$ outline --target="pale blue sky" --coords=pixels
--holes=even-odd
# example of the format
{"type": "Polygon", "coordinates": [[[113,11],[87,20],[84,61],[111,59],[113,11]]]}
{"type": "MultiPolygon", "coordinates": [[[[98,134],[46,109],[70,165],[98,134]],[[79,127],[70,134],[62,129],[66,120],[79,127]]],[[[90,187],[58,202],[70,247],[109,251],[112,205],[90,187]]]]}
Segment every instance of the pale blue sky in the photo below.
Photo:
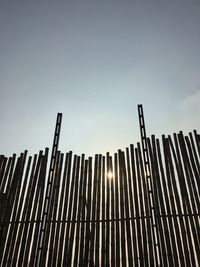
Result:
{"type": "Polygon", "coordinates": [[[1,125],[0,154],[10,155],[14,152],[19,153],[26,149],[32,154],[47,146],[51,146],[57,112],[63,112],[63,119],[60,143],[60,149],[64,152],[72,149],[77,154],[85,153],[90,156],[96,153],[115,152],[119,148],[123,149],[131,143],[135,143],[140,139],[137,112],[137,104],[141,102],[144,106],[147,130],[148,134],[155,133],[158,137],[163,133],[169,134],[183,129],[187,133],[195,128],[199,131],[200,119],[200,0],[170,0],[166,1],[154,0],[143,1],[139,0],[125,1],[96,0],[62,1],[39,0],[21,1],[1,1],[0,3],[0,121],[1,125]]]}

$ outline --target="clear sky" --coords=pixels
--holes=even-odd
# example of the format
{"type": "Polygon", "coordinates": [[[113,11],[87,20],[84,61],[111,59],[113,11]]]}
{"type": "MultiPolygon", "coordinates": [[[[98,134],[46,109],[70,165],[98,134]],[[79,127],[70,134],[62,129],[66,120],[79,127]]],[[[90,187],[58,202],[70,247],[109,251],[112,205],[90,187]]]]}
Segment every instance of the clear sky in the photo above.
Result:
{"type": "Polygon", "coordinates": [[[26,149],[32,154],[52,145],[56,117],[58,112],[63,112],[63,119],[60,143],[60,149],[64,152],[71,150],[78,154],[85,153],[92,156],[96,153],[114,152],[140,140],[137,113],[137,104],[142,103],[144,107],[147,130],[148,134],[154,133],[159,137],[164,133],[168,134],[181,130],[187,133],[192,130],[200,128],[200,0],[129,0],[81,0],[77,1],[25,0],[0,0],[0,7],[0,154],[10,155],[14,152],[19,153],[26,149]]]}

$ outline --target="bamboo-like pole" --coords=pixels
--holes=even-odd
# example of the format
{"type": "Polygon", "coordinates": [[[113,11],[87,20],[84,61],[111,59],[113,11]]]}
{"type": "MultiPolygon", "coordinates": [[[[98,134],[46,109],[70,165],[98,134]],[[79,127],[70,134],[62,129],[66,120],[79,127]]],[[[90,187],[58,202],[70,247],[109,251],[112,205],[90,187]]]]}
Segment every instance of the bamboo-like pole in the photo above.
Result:
{"type": "MultiPolygon", "coordinates": [[[[33,189],[31,197],[30,205],[30,209],[31,213],[29,213],[29,217],[28,220],[33,221],[37,220],[35,219],[38,208],[38,200],[40,192],[40,179],[39,181],[40,176],[40,172],[42,164],[43,156],[43,154],[40,159],[39,165],[37,167],[35,173],[35,182],[32,189],[33,189]]],[[[23,262],[24,266],[27,266],[28,264],[30,251],[32,250],[32,246],[33,242],[32,238],[34,234],[34,224],[31,223],[29,226],[27,233],[26,242],[26,247],[24,253],[24,257],[23,262]]]]}
{"type": "MultiPolygon", "coordinates": [[[[128,181],[128,186],[130,210],[130,218],[132,218],[131,221],[132,239],[133,253],[134,256],[133,261],[136,267],[137,265],[138,267],[138,251],[137,242],[135,225],[135,221],[133,218],[135,217],[134,210],[133,189],[132,191],[133,183],[132,184],[133,179],[133,173],[131,173],[130,158],[130,153],[129,148],[126,148],[127,169],[128,181]]],[[[133,145],[131,145],[131,149],[134,150],[133,147],[133,145]]]]}
{"type": "MultiPolygon", "coordinates": [[[[178,143],[176,134],[174,134],[175,146],[173,145],[172,140],[170,136],[168,137],[170,146],[174,160],[176,168],[178,181],[180,186],[180,199],[181,200],[177,199],[177,203],[178,213],[180,215],[184,212],[187,212],[185,208],[186,208],[185,203],[185,195],[187,190],[185,180],[185,178],[181,161],[178,143]]],[[[194,256],[192,252],[192,241],[189,232],[190,232],[189,227],[188,220],[180,216],[179,215],[179,221],[181,229],[184,249],[185,258],[186,264],[187,266],[196,264],[195,263],[194,258],[194,256]],[[188,246],[188,241],[190,245],[188,246]]],[[[178,192],[176,194],[178,197],[178,192]]]]}
{"type": "MultiPolygon", "coordinates": [[[[178,135],[179,143],[182,154],[184,166],[184,168],[187,178],[187,186],[189,194],[189,199],[187,196],[188,202],[186,203],[187,207],[187,210],[191,215],[194,211],[195,213],[195,198],[198,199],[198,195],[196,191],[196,189],[194,185],[193,175],[190,164],[188,156],[184,139],[182,132],[181,131],[178,135]]],[[[193,233],[193,238],[196,251],[196,258],[197,256],[199,263],[200,261],[200,243],[199,236],[200,232],[199,221],[197,217],[196,216],[192,218],[189,218],[189,220],[190,224],[192,233],[193,233]]],[[[197,205],[198,207],[200,206],[198,205],[197,205]]]]}
{"type": "MultiPolygon", "coordinates": [[[[150,211],[151,207],[149,202],[148,193],[148,184],[147,186],[148,181],[146,178],[148,174],[145,171],[144,162],[143,162],[141,149],[139,143],[138,145],[138,158],[139,162],[141,179],[141,184],[143,200],[143,204],[142,209],[144,209],[142,217],[146,217],[146,219],[142,221],[144,225],[143,228],[144,230],[146,227],[145,233],[146,237],[145,238],[143,237],[145,244],[147,243],[146,253],[148,253],[147,260],[146,258],[147,265],[152,265],[155,259],[153,258],[158,256],[155,252],[155,256],[154,255],[154,250],[152,244],[153,235],[152,231],[151,220],[151,213],[150,211]]],[[[151,177],[153,177],[152,182],[152,189],[154,192],[154,201],[155,205],[154,207],[155,211],[155,215],[157,215],[158,206],[157,193],[156,188],[154,185],[155,181],[154,181],[154,177],[152,174],[151,177]]],[[[156,216],[155,219],[158,225],[158,221],[156,216]]],[[[138,176],[138,180],[140,180],[138,176]]],[[[140,203],[142,203],[141,200],[140,203]]],[[[158,258],[157,261],[158,263],[158,258]]]]}
{"type": "MultiPolygon", "coordinates": [[[[57,222],[56,224],[56,228],[54,244],[52,259],[52,266],[56,266],[57,265],[57,261],[59,250],[59,241],[60,243],[59,235],[61,227],[61,219],[63,206],[63,202],[65,186],[65,181],[66,180],[62,179],[62,174],[61,176],[62,171],[64,156],[64,155],[65,154],[61,153],[60,163],[59,170],[59,186],[61,182],[61,186],[60,197],[59,203],[57,199],[57,207],[58,213],[56,217],[57,222]]],[[[59,198],[59,196],[56,197],[59,198]]]]}
{"type": "Polygon", "coordinates": [[[5,157],[2,155],[0,158],[0,192],[3,193],[4,188],[6,180],[7,174],[8,169],[9,171],[10,161],[11,163],[11,158],[7,159],[9,158],[5,157]]]}
{"type": "MultiPolygon", "coordinates": [[[[31,205],[30,203],[32,199],[31,199],[34,186],[35,179],[34,178],[34,173],[35,173],[38,166],[40,160],[39,159],[41,154],[38,155],[40,156],[34,155],[33,162],[31,167],[31,171],[28,186],[25,201],[23,211],[21,220],[24,222],[29,221],[30,217],[30,213],[31,211],[30,209],[31,205]]],[[[21,245],[20,246],[20,250],[19,252],[17,246],[15,249],[14,259],[17,259],[18,256],[18,264],[22,266],[23,266],[23,261],[26,244],[27,233],[29,225],[30,224],[26,223],[24,224],[20,224],[19,227],[19,236],[21,240],[20,241],[21,245]]]]}
{"type": "Polygon", "coordinates": [[[110,266],[110,180],[109,175],[111,175],[110,172],[110,165],[109,154],[107,151],[106,156],[106,176],[105,174],[106,180],[106,246],[105,250],[106,258],[106,266],[110,266]]]}
{"type": "Polygon", "coordinates": [[[105,258],[105,241],[106,243],[105,234],[105,184],[106,180],[105,182],[106,177],[105,172],[105,158],[103,155],[102,168],[102,227],[101,244],[101,266],[105,266],[106,263],[105,258]]]}
{"type": "Polygon", "coordinates": [[[92,180],[93,185],[92,202],[91,219],[91,224],[90,237],[90,241],[89,266],[90,267],[94,266],[94,250],[95,230],[95,222],[96,206],[96,202],[97,188],[98,170],[98,164],[99,156],[97,155],[95,155],[94,169],[93,182],[92,180]]]}
{"type": "MultiPolygon", "coordinates": [[[[8,195],[8,200],[9,200],[7,209],[6,214],[7,230],[8,228],[8,222],[11,220],[16,221],[17,209],[20,193],[20,186],[22,182],[22,179],[24,168],[26,158],[27,150],[24,154],[22,153],[18,159],[17,162],[14,172],[13,177],[8,195]]],[[[10,225],[10,230],[6,238],[6,231],[3,233],[5,233],[4,237],[8,240],[6,240],[7,244],[6,248],[4,252],[4,256],[2,260],[2,266],[5,266],[7,261],[9,260],[9,252],[10,246],[12,246],[13,239],[14,237],[13,237],[14,225],[10,225]]]]}
{"type": "Polygon", "coordinates": [[[71,228],[69,240],[69,244],[67,258],[67,265],[65,266],[71,266],[72,258],[72,253],[74,241],[75,231],[75,224],[77,209],[78,191],[79,179],[80,161],[80,156],[78,156],[77,159],[76,169],[74,185],[75,187],[74,192],[74,196],[72,212],[72,217],[71,228]]]}
{"type": "Polygon", "coordinates": [[[83,259],[84,253],[84,249],[86,240],[85,239],[85,235],[86,225],[85,221],[86,217],[86,209],[88,205],[86,198],[87,181],[88,175],[88,161],[86,158],[85,163],[84,174],[83,189],[81,197],[81,232],[80,237],[81,235],[80,242],[80,247],[79,262],[79,266],[84,266],[84,257],[83,259]]]}
{"type": "MultiPolygon", "coordinates": [[[[169,154],[168,139],[164,136],[162,137],[163,141],[163,145],[165,161],[166,176],[167,180],[167,185],[164,189],[168,191],[168,199],[166,199],[166,203],[170,203],[170,207],[168,211],[168,214],[176,214],[176,209],[174,199],[175,198],[174,195],[172,185],[172,180],[170,170],[171,172],[169,158],[169,154]]],[[[180,264],[179,259],[180,261],[179,253],[179,249],[181,249],[181,245],[180,241],[179,230],[177,219],[176,217],[172,217],[170,218],[169,219],[170,232],[171,238],[172,243],[173,241],[173,246],[174,258],[175,266],[180,266],[180,264]],[[179,238],[179,240],[177,242],[176,239],[177,235],[179,238]]]]}
{"type": "Polygon", "coordinates": [[[113,171],[113,160],[111,156],[109,157],[110,175],[109,179],[111,179],[111,212],[111,227],[110,225],[111,231],[111,266],[115,266],[116,259],[115,250],[115,234],[116,236],[115,227],[115,220],[114,222],[115,216],[115,200],[114,183],[114,179],[115,179],[113,171]]]}
{"type": "Polygon", "coordinates": [[[41,218],[44,195],[45,181],[45,180],[47,168],[48,154],[49,149],[47,147],[45,150],[45,155],[43,156],[40,170],[39,179],[38,185],[40,190],[38,200],[38,207],[36,217],[37,224],[36,222],[35,228],[32,245],[31,250],[30,262],[30,266],[34,266],[36,263],[35,264],[36,259],[35,259],[37,248],[38,250],[39,244],[38,238],[39,232],[39,230],[41,226],[41,221],[40,223],[41,218]]]}
{"type": "Polygon", "coordinates": [[[57,219],[58,203],[59,191],[61,176],[61,171],[63,159],[63,154],[62,154],[58,151],[56,166],[55,173],[55,178],[53,190],[52,212],[51,217],[51,233],[49,241],[48,255],[49,254],[47,263],[49,267],[50,266],[54,266],[53,263],[53,257],[56,239],[55,240],[56,230],[59,223],[56,223],[57,219]]]}
{"type": "MultiPolygon", "coordinates": [[[[158,215],[157,213],[157,219],[160,239],[161,251],[161,262],[170,267],[171,266],[173,265],[172,254],[169,236],[169,230],[168,232],[166,213],[165,206],[164,202],[165,202],[161,178],[162,180],[162,175],[160,170],[159,169],[158,149],[156,146],[156,142],[155,137],[153,134],[151,137],[151,143],[149,138],[148,140],[147,138],[149,151],[151,162],[151,167],[152,175],[154,178],[154,187],[156,187],[156,191],[158,200],[157,202],[159,213],[158,215]]],[[[159,142],[158,145],[159,147],[159,142]]]]}
{"type": "Polygon", "coordinates": [[[115,249],[116,257],[116,261],[115,263],[117,267],[119,267],[121,264],[120,260],[121,258],[120,241],[120,232],[119,215],[119,186],[118,164],[118,156],[116,152],[114,155],[114,170],[115,184],[114,182],[115,190],[115,208],[116,226],[116,239],[115,249]]]}
{"type": "MultiPolygon", "coordinates": [[[[172,157],[170,149],[170,145],[169,136],[166,140],[166,149],[168,153],[168,159],[169,175],[168,180],[169,178],[169,183],[171,183],[170,188],[172,188],[173,192],[173,199],[171,200],[172,206],[172,213],[180,215],[182,211],[181,210],[181,205],[178,192],[176,179],[175,174],[175,169],[173,165],[172,157]]],[[[176,234],[177,243],[178,247],[179,254],[179,258],[181,266],[183,266],[186,264],[184,254],[185,256],[184,250],[183,243],[181,239],[181,229],[184,229],[184,225],[182,220],[180,221],[181,220],[177,217],[174,217],[174,223],[176,234]]]]}
{"type": "MultiPolygon", "coordinates": [[[[187,214],[188,212],[188,206],[190,202],[187,186],[187,180],[184,172],[184,168],[182,163],[180,146],[179,145],[178,138],[176,134],[174,134],[174,140],[176,151],[176,155],[174,152],[174,158],[176,158],[177,164],[177,170],[179,183],[180,187],[180,191],[182,200],[183,213],[187,214]]],[[[191,232],[190,227],[190,221],[188,217],[184,218],[188,243],[188,248],[190,255],[191,265],[195,266],[195,252],[193,248],[193,244],[191,232]]]]}
{"type": "Polygon", "coordinates": [[[70,181],[71,168],[72,158],[72,152],[70,152],[65,155],[65,159],[63,175],[62,177],[64,185],[62,186],[64,187],[63,191],[63,199],[61,199],[61,201],[63,204],[63,209],[61,217],[62,222],[61,225],[59,242],[57,260],[57,265],[60,266],[62,265],[62,258],[63,248],[65,244],[66,237],[65,233],[66,225],[64,222],[66,219],[67,210],[68,206],[68,197],[70,181]]]}
{"type": "MultiPolygon", "coordinates": [[[[8,262],[8,265],[11,265],[13,261],[14,262],[17,262],[17,259],[15,258],[14,257],[12,261],[13,254],[14,248],[14,247],[17,248],[19,247],[20,241],[21,236],[19,235],[18,234],[19,225],[18,224],[14,224],[13,227],[13,233],[12,240],[13,240],[10,244],[10,249],[7,262],[8,262]]],[[[25,196],[25,192],[27,185],[28,176],[29,174],[32,157],[29,157],[26,169],[26,171],[22,187],[22,191],[20,197],[18,209],[16,217],[16,221],[18,221],[20,220],[21,210],[22,212],[23,203],[25,196]]]]}
{"type": "MultiPolygon", "coordinates": [[[[5,217],[7,206],[8,198],[7,200],[8,190],[9,186],[12,175],[9,175],[10,171],[12,173],[11,169],[12,167],[12,163],[14,160],[14,158],[9,158],[6,168],[6,170],[2,165],[2,168],[5,172],[5,174],[2,174],[3,180],[1,186],[0,195],[1,193],[0,200],[0,215],[1,213],[0,220],[0,246],[1,248],[1,243],[2,241],[4,228],[6,223],[5,218],[5,217]],[[6,185],[7,182],[7,187],[6,185]]],[[[7,161],[7,160],[5,157],[4,159],[7,161]]],[[[3,247],[3,244],[2,245],[3,247]]]]}
{"type": "Polygon", "coordinates": [[[138,254],[138,258],[136,264],[143,266],[144,264],[143,251],[140,226],[140,222],[139,218],[140,216],[139,212],[138,193],[136,170],[136,166],[135,155],[137,152],[137,148],[134,148],[134,146],[131,146],[131,166],[132,172],[133,178],[132,176],[133,182],[133,189],[134,201],[135,217],[139,219],[136,219],[136,226],[137,240],[138,254]]]}
{"type": "MultiPolygon", "coordinates": [[[[200,178],[199,173],[200,175],[199,168],[200,170],[200,165],[196,158],[197,155],[196,152],[192,139],[192,136],[190,136],[190,140],[188,136],[185,136],[186,145],[188,150],[188,157],[189,161],[191,164],[191,168],[194,174],[192,183],[193,183],[194,190],[198,192],[197,194],[198,198],[196,199],[199,199],[200,193],[200,178]]],[[[196,195],[196,192],[195,193],[196,195]]]]}
{"type": "Polygon", "coordinates": [[[122,266],[126,266],[126,241],[125,230],[125,226],[124,203],[124,183],[123,179],[122,164],[122,154],[121,150],[118,150],[119,169],[119,184],[120,206],[120,211],[121,223],[120,221],[121,229],[121,242],[122,262],[122,266]]]}
{"type": "Polygon", "coordinates": [[[149,262],[149,257],[148,253],[147,240],[146,231],[147,233],[146,226],[144,216],[145,216],[144,209],[144,198],[142,188],[142,181],[140,165],[139,159],[140,149],[139,143],[138,142],[136,153],[136,163],[138,182],[138,188],[140,208],[141,224],[141,231],[143,246],[143,258],[145,266],[151,265],[154,262],[149,262]]]}
{"type": "Polygon", "coordinates": [[[130,219],[129,205],[128,190],[127,173],[125,162],[125,156],[123,151],[121,154],[122,172],[124,183],[124,193],[125,205],[125,209],[126,227],[126,234],[127,246],[128,264],[130,267],[133,266],[132,247],[131,233],[130,222],[129,217],[130,219]]]}
{"type": "Polygon", "coordinates": [[[80,246],[79,248],[80,241],[79,243],[80,229],[81,225],[80,221],[81,217],[82,201],[83,191],[83,184],[84,172],[85,156],[86,155],[82,154],[81,159],[80,180],[79,185],[76,186],[79,186],[79,192],[77,198],[77,218],[76,229],[75,244],[74,261],[74,266],[78,266],[78,261],[79,251],[81,248],[80,246]]]}
{"type": "Polygon", "coordinates": [[[92,183],[92,159],[91,156],[88,160],[88,180],[87,197],[87,206],[86,223],[86,230],[85,237],[86,239],[84,253],[84,266],[86,266],[87,267],[89,263],[89,257],[90,239],[90,232],[91,224],[90,226],[91,212],[91,203],[92,195],[91,197],[92,183]]]}
{"type": "Polygon", "coordinates": [[[98,165],[97,174],[97,197],[96,222],[96,239],[94,249],[95,247],[95,266],[99,267],[100,265],[100,257],[99,259],[100,251],[100,225],[101,227],[100,220],[101,202],[101,186],[102,168],[102,155],[99,155],[98,165]]]}
{"type": "Polygon", "coordinates": [[[73,168],[71,180],[70,192],[69,199],[69,204],[67,218],[68,222],[66,227],[65,244],[64,248],[63,265],[66,266],[67,266],[68,258],[68,252],[70,241],[70,231],[71,225],[70,221],[72,220],[72,212],[73,212],[72,208],[74,192],[75,182],[76,173],[77,157],[78,156],[74,155],[73,168]]]}
{"type": "Polygon", "coordinates": [[[162,192],[159,191],[160,203],[163,203],[162,208],[163,212],[163,216],[162,221],[163,219],[163,225],[165,233],[166,243],[168,249],[167,250],[168,260],[171,267],[175,264],[177,264],[178,258],[176,251],[176,244],[175,244],[173,228],[172,219],[169,215],[168,217],[166,216],[171,214],[170,199],[168,195],[167,184],[167,174],[165,173],[164,164],[162,159],[161,146],[159,141],[157,138],[156,142],[156,146],[158,158],[158,162],[160,171],[160,187],[162,188],[162,192]]]}

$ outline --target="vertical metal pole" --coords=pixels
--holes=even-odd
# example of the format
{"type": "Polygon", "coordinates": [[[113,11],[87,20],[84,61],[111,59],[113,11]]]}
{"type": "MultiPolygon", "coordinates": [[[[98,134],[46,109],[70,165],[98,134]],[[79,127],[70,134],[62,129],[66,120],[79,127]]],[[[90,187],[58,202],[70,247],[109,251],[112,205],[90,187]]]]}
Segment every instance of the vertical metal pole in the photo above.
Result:
{"type": "Polygon", "coordinates": [[[45,247],[45,231],[47,227],[48,221],[49,207],[50,199],[52,188],[52,183],[55,166],[56,160],[56,156],[58,149],[59,140],[61,125],[62,117],[62,113],[58,113],[57,116],[55,131],[54,136],[52,151],[50,162],[50,166],[49,171],[47,184],[46,193],[44,201],[44,204],[42,218],[42,222],[40,230],[39,239],[39,246],[36,258],[37,262],[39,259],[39,265],[37,265],[42,267],[45,266],[45,262],[47,251],[47,247],[45,247]]]}
{"type": "Polygon", "coordinates": [[[140,129],[142,146],[144,163],[145,170],[147,181],[148,199],[149,197],[150,213],[151,221],[153,236],[153,242],[155,253],[155,260],[156,266],[160,265],[160,259],[161,253],[160,255],[159,239],[157,226],[156,221],[155,201],[154,199],[153,192],[153,184],[150,169],[150,164],[148,152],[147,143],[146,133],[144,117],[143,109],[142,105],[138,105],[138,112],[140,129]]]}

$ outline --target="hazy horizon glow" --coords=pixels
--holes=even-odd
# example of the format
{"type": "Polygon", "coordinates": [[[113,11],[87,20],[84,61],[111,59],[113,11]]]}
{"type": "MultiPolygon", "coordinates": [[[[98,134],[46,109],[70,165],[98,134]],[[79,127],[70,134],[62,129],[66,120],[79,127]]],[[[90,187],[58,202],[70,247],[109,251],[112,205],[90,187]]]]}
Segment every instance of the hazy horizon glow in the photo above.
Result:
{"type": "Polygon", "coordinates": [[[199,51],[200,41],[200,1],[172,0],[161,2],[157,0],[145,1],[92,1],[88,0],[82,1],[26,1],[20,0],[15,2],[1,1],[0,8],[0,31],[1,35],[0,50],[0,119],[1,125],[0,154],[10,155],[14,153],[19,153],[26,149],[32,154],[52,145],[56,117],[58,112],[63,112],[63,117],[60,142],[60,148],[63,152],[71,150],[78,154],[85,153],[90,156],[99,153],[114,152],[140,140],[137,112],[137,104],[143,104],[148,135],[155,133],[159,138],[162,133],[169,134],[182,130],[186,133],[195,129],[199,130],[200,116],[200,55],[199,51]]]}

